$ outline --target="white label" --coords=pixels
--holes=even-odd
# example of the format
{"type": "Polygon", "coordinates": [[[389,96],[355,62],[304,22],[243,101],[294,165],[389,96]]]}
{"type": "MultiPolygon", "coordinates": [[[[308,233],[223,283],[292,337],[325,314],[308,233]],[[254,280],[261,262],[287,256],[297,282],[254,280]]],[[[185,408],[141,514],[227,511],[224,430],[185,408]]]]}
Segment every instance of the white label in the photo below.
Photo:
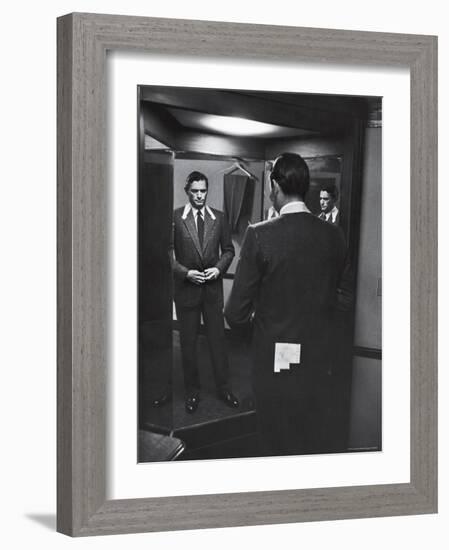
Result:
{"type": "Polygon", "coordinates": [[[284,343],[275,343],[274,372],[281,372],[281,370],[289,370],[292,363],[296,364],[300,363],[301,344],[284,343]]]}

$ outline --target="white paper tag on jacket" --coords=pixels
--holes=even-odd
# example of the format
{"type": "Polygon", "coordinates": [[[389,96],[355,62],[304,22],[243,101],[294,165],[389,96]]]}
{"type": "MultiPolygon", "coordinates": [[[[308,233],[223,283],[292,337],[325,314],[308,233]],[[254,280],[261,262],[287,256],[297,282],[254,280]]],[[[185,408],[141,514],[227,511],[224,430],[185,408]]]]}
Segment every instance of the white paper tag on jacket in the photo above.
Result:
{"type": "Polygon", "coordinates": [[[284,370],[290,370],[290,364],[296,364],[300,363],[301,348],[301,344],[283,343],[276,343],[275,346],[274,369],[275,374],[284,370]]]}

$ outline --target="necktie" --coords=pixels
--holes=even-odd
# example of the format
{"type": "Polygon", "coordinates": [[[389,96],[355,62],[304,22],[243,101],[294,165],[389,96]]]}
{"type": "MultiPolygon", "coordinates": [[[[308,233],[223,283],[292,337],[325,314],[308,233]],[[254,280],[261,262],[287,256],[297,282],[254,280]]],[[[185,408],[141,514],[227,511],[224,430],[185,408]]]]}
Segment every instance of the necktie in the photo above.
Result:
{"type": "Polygon", "coordinates": [[[323,212],[322,212],[319,217],[321,220],[326,221],[326,214],[323,212]]]}
{"type": "Polygon", "coordinates": [[[198,236],[201,248],[203,247],[204,231],[204,221],[202,216],[202,212],[198,209],[197,216],[197,226],[198,236]]]}

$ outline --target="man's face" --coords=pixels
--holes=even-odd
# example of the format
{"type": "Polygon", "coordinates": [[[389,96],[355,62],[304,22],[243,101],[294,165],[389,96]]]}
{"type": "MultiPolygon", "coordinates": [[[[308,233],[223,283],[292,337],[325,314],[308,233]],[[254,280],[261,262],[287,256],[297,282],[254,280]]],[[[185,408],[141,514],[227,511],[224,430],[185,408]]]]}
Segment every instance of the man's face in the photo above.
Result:
{"type": "Polygon", "coordinates": [[[331,195],[326,191],[320,191],[320,205],[321,211],[325,213],[329,213],[333,208],[335,205],[335,201],[331,195]]]}
{"type": "Polygon", "coordinates": [[[203,208],[206,202],[207,194],[208,192],[206,182],[205,180],[200,180],[198,181],[194,181],[190,186],[189,190],[187,192],[189,199],[189,201],[193,208],[199,209],[203,208]]]}

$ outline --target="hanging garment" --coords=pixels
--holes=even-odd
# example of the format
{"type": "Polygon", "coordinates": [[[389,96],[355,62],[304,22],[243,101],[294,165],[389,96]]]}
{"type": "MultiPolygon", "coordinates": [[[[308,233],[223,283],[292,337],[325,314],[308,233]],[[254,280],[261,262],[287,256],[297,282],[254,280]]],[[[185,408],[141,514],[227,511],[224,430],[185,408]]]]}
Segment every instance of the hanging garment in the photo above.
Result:
{"type": "Polygon", "coordinates": [[[238,233],[240,225],[247,225],[251,218],[251,214],[253,202],[254,184],[253,179],[245,175],[235,174],[226,174],[224,177],[224,210],[232,233],[238,233]]]}

